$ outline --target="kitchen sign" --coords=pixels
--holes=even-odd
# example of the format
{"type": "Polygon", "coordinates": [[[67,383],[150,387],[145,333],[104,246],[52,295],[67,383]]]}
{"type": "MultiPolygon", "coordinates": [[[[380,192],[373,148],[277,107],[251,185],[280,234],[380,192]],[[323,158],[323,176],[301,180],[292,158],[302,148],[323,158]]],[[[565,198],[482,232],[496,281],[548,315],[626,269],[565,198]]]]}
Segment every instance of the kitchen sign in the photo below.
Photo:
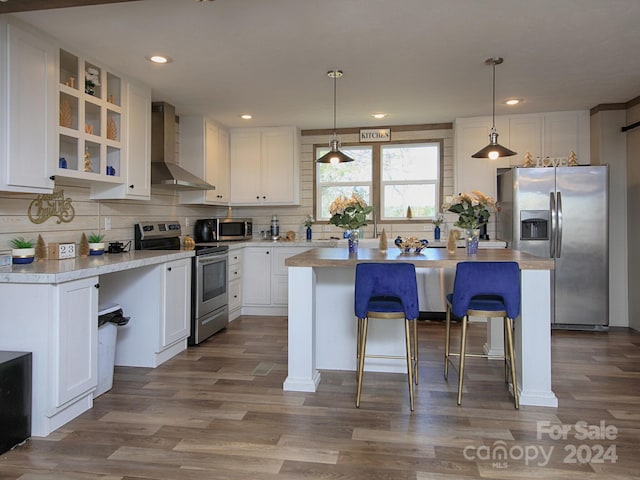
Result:
{"type": "Polygon", "coordinates": [[[360,129],[360,142],[386,142],[390,141],[390,129],[360,129]]]}

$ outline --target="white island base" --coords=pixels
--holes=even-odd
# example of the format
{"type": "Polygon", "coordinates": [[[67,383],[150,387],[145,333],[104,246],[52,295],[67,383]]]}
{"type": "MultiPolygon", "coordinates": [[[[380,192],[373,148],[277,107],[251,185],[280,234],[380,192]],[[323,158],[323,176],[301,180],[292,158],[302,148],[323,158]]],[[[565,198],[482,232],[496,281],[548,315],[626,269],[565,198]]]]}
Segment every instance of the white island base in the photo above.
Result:
{"type": "MultiPolygon", "coordinates": [[[[353,295],[355,270],[353,265],[334,266],[289,266],[288,376],[283,385],[283,390],[312,392],[316,390],[321,380],[320,370],[338,370],[355,371],[356,322],[353,311],[354,299],[353,295]]],[[[545,269],[521,269],[522,293],[521,315],[516,321],[516,351],[520,405],[557,407],[557,398],[551,389],[550,322],[550,271],[545,269]]],[[[367,344],[368,353],[374,353],[378,350],[393,354],[404,355],[404,337],[401,322],[384,322],[372,325],[367,344]]],[[[405,360],[379,359],[367,359],[366,371],[406,372],[405,360]]],[[[487,341],[489,347],[498,343],[496,337],[487,341]]],[[[489,335],[498,328],[491,329],[491,321],[487,330],[489,335]]]]}

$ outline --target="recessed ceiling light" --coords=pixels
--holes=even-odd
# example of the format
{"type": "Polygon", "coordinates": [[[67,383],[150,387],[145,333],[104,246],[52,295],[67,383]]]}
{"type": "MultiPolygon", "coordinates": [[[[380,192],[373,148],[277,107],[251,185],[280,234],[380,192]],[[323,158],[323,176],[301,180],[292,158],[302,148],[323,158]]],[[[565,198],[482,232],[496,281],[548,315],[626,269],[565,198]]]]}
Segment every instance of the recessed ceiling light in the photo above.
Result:
{"type": "Polygon", "coordinates": [[[162,64],[170,63],[172,60],[168,57],[161,55],[152,55],[148,57],[145,58],[153,63],[162,64]]]}
{"type": "Polygon", "coordinates": [[[371,116],[376,119],[382,119],[386,117],[388,115],[385,113],[375,113],[371,115],[371,116]]]}
{"type": "Polygon", "coordinates": [[[241,118],[245,120],[249,120],[253,118],[251,114],[244,114],[240,115],[240,119],[241,118]]]}
{"type": "Polygon", "coordinates": [[[513,99],[509,99],[505,101],[505,104],[508,105],[512,106],[517,105],[523,101],[520,99],[515,98],[513,99]]]}

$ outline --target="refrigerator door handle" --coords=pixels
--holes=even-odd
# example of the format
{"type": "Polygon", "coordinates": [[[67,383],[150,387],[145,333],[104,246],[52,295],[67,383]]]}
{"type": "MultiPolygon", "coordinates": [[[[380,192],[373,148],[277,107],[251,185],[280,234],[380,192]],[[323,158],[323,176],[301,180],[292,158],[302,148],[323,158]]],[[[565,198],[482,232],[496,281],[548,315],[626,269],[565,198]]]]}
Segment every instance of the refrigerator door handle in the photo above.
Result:
{"type": "Polygon", "coordinates": [[[557,220],[556,243],[557,243],[556,248],[556,258],[561,258],[562,242],[563,218],[562,203],[562,196],[561,192],[557,192],[557,220]]]}
{"type": "Polygon", "coordinates": [[[550,258],[555,258],[555,246],[556,240],[557,220],[557,216],[555,196],[554,192],[550,192],[550,202],[551,226],[550,233],[549,250],[549,254],[550,258]]]}

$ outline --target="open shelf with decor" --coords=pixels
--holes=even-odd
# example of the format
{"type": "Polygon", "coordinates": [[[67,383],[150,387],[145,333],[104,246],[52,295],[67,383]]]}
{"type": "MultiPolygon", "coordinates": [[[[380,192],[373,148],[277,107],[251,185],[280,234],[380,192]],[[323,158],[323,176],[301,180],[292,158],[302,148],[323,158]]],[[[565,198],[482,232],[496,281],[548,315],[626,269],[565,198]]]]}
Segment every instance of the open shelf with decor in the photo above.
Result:
{"type": "Polygon", "coordinates": [[[92,182],[123,183],[123,147],[121,131],[125,123],[123,116],[123,78],[94,62],[87,60],[64,49],[59,49],[59,114],[58,141],[59,161],[56,176],[92,182]]]}

